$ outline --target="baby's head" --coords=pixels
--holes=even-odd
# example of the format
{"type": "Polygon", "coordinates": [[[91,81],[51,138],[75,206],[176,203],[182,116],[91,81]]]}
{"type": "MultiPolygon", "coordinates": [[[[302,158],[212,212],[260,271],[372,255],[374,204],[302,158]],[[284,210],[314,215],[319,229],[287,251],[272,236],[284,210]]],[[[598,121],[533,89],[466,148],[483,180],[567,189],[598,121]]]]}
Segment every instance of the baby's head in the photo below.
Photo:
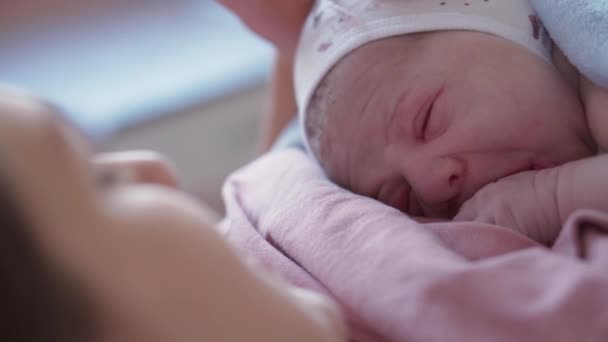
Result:
{"type": "MultiPolygon", "coordinates": [[[[464,201],[485,185],[500,178],[525,170],[546,168],[590,155],[592,148],[583,110],[576,92],[547,60],[550,56],[539,22],[526,16],[530,40],[517,35],[517,27],[504,27],[495,17],[485,23],[476,12],[474,19],[449,1],[414,0],[406,1],[366,1],[351,1],[349,5],[338,5],[336,1],[321,1],[305,29],[297,67],[296,88],[308,145],[330,178],[342,186],[360,194],[372,197],[412,215],[451,218],[464,201]],[[391,25],[405,18],[394,18],[399,8],[423,10],[432,4],[443,10],[424,20],[455,20],[454,26],[465,30],[416,29],[409,12],[402,16],[413,22],[391,32],[391,25]],[[381,11],[384,5],[389,17],[380,25],[366,19],[370,11],[381,11]],[[337,22],[348,27],[340,29],[328,18],[325,29],[321,21],[328,12],[338,13],[337,22]],[[479,27],[462,27],[460,19],[470,22],[477,20],[479,27]],[[333,32],[314,36],[315,27],[333,32]],[[448,13],[458,12],[451,19],[448,13]]],[[[527,2],[508,0],[488,2],[471,0],[463,11],[472,7],[496,6],[504,20],[505,8],[516,7],[517,11],[528,10],[527,2]]]]}

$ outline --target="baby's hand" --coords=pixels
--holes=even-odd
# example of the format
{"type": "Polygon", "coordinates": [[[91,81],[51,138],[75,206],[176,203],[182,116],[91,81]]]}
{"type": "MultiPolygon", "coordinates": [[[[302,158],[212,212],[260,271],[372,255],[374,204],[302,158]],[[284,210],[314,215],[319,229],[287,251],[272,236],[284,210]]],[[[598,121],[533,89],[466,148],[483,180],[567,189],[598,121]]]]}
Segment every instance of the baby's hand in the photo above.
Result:
{"type": "Polygon", "coordinates": [[[454,219],[456,221],[472,221],[493,224],[512,229],[521,233],[536,241],[546,244],[552,243],[556,238],[561,227],[559,212],[556,200],[557,180],[557,172],[553,169],[539,171],[528,171],[504,178],[487,185],[476,193],[472,198],[465,202],[454,219]]]}

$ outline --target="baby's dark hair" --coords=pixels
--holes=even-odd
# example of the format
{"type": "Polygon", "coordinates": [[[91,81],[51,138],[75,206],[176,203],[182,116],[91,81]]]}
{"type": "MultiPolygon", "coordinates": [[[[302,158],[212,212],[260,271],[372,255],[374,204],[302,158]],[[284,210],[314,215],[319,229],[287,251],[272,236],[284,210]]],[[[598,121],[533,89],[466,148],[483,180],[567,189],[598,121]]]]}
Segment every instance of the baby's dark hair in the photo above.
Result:
{"type": "Polygon", "coordinates": [[[8,185],[5,177],[0,174],[0,303],[0,340],[10,342],[79,342],[92,341],[96,336],[96,322],[92,303],[73,279],[69,278],[47,259],[31,235],[32,230],[8,185]]]}
{"type": "Polygon", "coordinates": [[[331,152],[332,146],[329,140],[327,128],[330,109],[335,102],[336,98],[331,83],[331,71],[319,84],[312,96],[307,109],[304,123],[306,136],[310,149],[323,168],[326,167],[325,162],[328,156],[331,152]]]}
{"type": "MultiPolygon", "coordinates": [[[[329,131],[330,123],[330,119],[336,119],[340,113],[332,113],[333,106],[338,100],[338,96],[334,84],[336,84],[335,79],[342,72],[342,69],[346,62],[355,52],[364,47],[359,47],[337,62],[327,73],[315,90],[308,105],[304,122],[305,133],[311,151],[324,169],[327,171],[327,162],[332,151],[332,146],[331,135],[329,131]]],[[[404,59],[404,63],[410,58],[410,54],[416,52],[419,46],[414,43],[422,42],[428,37],[440,32],[421,32],[394,36],[381,39],[373,42],[379,42],[385,40],[399,40],[401,49],[400,52],[404,59]]],[[[339,121],[344,118],[338,118],[339,121]]]]}

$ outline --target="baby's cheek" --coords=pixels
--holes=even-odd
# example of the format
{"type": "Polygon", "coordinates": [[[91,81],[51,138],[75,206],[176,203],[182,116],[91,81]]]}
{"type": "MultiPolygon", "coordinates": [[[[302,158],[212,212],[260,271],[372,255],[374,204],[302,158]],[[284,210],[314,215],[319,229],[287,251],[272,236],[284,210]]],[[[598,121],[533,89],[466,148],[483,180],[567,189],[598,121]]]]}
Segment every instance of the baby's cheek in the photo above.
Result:
{"type": "Polygon", "coordinates": [[[530,136],[531,132],[537,132],[533,134],[538,134],[543,135],[543,128],[547,128],[547,120],[544,120],[540,118],[532,118],[528,121],[528,125],[522,127],[522,129],[517,132],[516,136],[518,137],[525,138],[526,136],[530,136]]]}

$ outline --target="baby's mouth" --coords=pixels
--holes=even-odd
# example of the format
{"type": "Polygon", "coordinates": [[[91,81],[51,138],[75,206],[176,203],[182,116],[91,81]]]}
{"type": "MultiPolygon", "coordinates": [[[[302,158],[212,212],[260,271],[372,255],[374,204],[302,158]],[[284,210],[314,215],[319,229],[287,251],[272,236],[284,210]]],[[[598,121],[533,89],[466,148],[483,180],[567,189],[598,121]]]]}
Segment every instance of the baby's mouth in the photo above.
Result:
{"type": "Polygon", "coordinates": [[[458,210],[459,206],[456,198],[442,203],[436,206],[428,206],[419,200],[412,188],[408,186],[404,186],[392,195],[391,199],[388,204],[390,206],[399,210],[412,217],[419,217],[443,219],[450,219],[458,210]]]}
{"type": "Polygon", "coordinates": [[[418,200],[414,192],[410,190],[409,195],[409,204],[408,211],[409,215],[416,217],[424,217],[426,216],[424,210],[424,209],[418,200]]]}
{"type": "Polygon", "coordinates": [[[411,201],[410,193],[412,192],[410,187],[406,185],[403,185],[391,195],[387,204],[392,207],[408,214],[410,214],[409,209],[411,201]]]}
{"type": "Polygon", "coordinates": [[[404,183],[399,189],[392,194],[389,200],[388,205],[399,210],[404,213],[413,217],[424,216],[424,211],[414,192],[409,184],[404,183]]]}

